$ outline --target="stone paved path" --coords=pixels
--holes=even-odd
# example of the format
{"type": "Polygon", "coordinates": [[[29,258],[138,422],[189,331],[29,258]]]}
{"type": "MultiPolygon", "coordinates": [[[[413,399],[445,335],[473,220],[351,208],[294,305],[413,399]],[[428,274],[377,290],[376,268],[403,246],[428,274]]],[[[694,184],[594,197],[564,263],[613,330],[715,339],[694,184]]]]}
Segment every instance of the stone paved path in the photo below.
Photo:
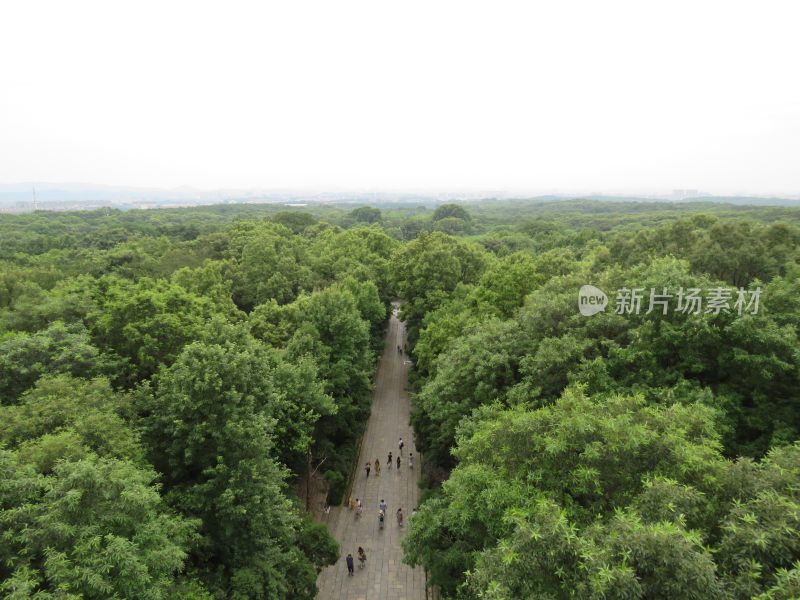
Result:
{"type": "Polygon", "coordinates": [[[326,522],[341,547],[341,556],[338,562],[322,571],[318,580],[318,600],[419,600],[425,598],[424,574],[421,568],[413,569],[402,563],[401,541],[412,509],[416,506],[418,494],[417,478],[419,464],[409,421],[409,400],[405,389],[409,364],[405,355],[397,353],[397,345],[402,345],[405,339],[405,328],[394,314],[390,322],[383,354],[378,366],[373,404],[359,458],[359,466],[351,495],[362,500],[364,508],[363,515],[357,519],[354,512],[345,507],[334,507],[326,517],[326,522]],[[399,436],[405,441],[400,470],[386,467],[387,454],[391,451],[396,461],[399,436]],[[382,498],[388,503],[387,518],[383,531],[378,528],[378,505],[382,498]],[[348,552],[353,554],[356,566],[354,576],[348,576],[345,559],[348,552]],[[366,567],[362,570],[358,568],[357,551],[359,545],[365,549],[367,557],[366,567]],[[405,528],[399,528],[394,515],[399,506],[405,514],[405,528]],[[374,462],[377,457],[381,463],[381,476],[375,477],[374,462]],[[365,474],[364,463],[374,463],[369,478],[365,474]],[[414,469],[408,467],[408,452],[414,453],[414,469]]]}

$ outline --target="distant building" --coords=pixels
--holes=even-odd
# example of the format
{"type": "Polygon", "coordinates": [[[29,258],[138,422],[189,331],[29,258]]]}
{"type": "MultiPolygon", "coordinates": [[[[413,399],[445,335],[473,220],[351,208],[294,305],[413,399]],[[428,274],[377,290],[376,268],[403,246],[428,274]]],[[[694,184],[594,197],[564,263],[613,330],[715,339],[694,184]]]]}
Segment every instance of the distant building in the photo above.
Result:
{"type": "Polygon", "coordinates": [[[674,189],[671,195],[673,198],[680,199],[693,198],[698,197],[706,194],[702,194],[696,189],[674,189]]]}

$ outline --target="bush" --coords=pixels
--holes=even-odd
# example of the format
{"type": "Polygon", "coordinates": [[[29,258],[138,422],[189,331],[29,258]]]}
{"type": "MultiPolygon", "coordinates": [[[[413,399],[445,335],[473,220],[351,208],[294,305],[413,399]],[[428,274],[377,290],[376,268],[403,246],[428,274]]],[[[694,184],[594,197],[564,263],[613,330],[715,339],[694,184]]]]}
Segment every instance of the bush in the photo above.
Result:
{"type": "Polygon", "coordinates": [[[324,472],[324,477],[328,484],[327,501],[329,505],[338,505],[342,503],[346,488],[346,478],[338,471],[329,470],[324,472]]]}

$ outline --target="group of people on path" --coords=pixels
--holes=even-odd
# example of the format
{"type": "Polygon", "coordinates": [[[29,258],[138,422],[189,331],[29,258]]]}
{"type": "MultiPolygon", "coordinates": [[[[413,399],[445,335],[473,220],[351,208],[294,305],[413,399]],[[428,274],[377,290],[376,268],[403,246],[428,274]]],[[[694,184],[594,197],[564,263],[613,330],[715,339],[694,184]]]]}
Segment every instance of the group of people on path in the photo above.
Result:
{"type": "MultiPolygon", "coordinates": [[[[378,505],[379,511],[379,518],[380,528],[383,529],[386,513],[388,506],[383,498],[378,505]]],[[[354,558],[349,552],[346,557],[346,564],[349,576],[354,576],[354,558]]],[[[359,547],[358,552],[359,568],[364,568],[366,561],[366,554],[363,547],[359,547]]],[[[404,515],[402,507],[399,507],[395,513],[398,527],[403,527],[404,515]]],[[[357,509],[360,511],[362,507],[360,499],[356,499],[357,509]]],[[[412,512],[412,517],[416,512],[416,508],[412,512]]]]}
{"type": "MultiPolygon", "coordinates": [[[[354,575],[354,558],[349,552],[346,558],[346,563],[349,577],[354,575]]],[[[358,552],[359,568],[362,569],[364,568],[366,561],[366,554],[363,547],[359,547],[358,552]]]]}
{"type": "Polygon", "coordinates": [[[353,499],[352,496],[349,501],[349,509],[355,511],[355,517],[358,518],[360,517],[363,511],[363,505],[362,501],[358,498],[353,499]]]}
{"type": "MultiPolygon", "coordinates": [[[[385,522],[388,506],[385,500],[381,499],[378,508],[379,528],[383,529],[385,522]]],[[[358,498],[350,498],[349,505],[350,509],[355,511],[355,518],[359,518],[363,511],[363,502],[358,498]]],[[[402,437],[400,437],[398,443],[399,452],[394,462],[399,472],[401,465],[401,456],[403,452],[405,443],[402,437]]],[[[354,575],[354,568],[355,560],[351,553],[347,553],[346,562],[349,576],[354,575]]],[[[364,568],[366,561],[366,554],[363,548],[359,546],[358,551],[359,568],[364,568]]],[[[399,507],[395,513],[398,527],[403,527],[404,517],[402,507],[399,507]]],[[[376,458],[374,464],[375,472],[375,476],[380,476],[381,462],[376,458]]],[[[391,470],[393,461],[392,452],[389,452],[386,463],[391,470]]],[[[367,462],[365,465],[366,476],[369,477],[373,463],[367,462]]],[[[413,454],[409,452],[408,462],[409,468],[413,468],[413,454]]],[[[412,516],[416,511],[414,509],[412,516]]]]}
{"type": "MultiPolygon", "coordinates": [[[[404,446],[404,442],[401,436],[398,443],[399,453],[394,460],[391,450],[388,454],[386,464],[390,470],[395,463],[398,473],[400,469],[402,460],[401,457],[404,446]]],[[[374,465],[375,477],[380,476],[381,466],[379,458],[375,458],[374,465]]],[[[365,463],[366,478],[369,477],[373,467],[373,463],[368,462],[365,463]]],[[[409,468],[413,468],[414,464],[414,460],[413,453],[409,453],[408,460],[408,464],[409,468]]]]}
{"type": "MultiPolygon", "coordinates": [[[[401,467],[403,450],[405,443],[401,436],[398,442],[398,455],[393,458],[392,451],[388,453],[386,464],[389,470],[394,463],[399,473],[401,467]]],[[[355,518],[359,519],[363,511],[363,502],[358,498],[350,498],[349,506],[355,513],[355,518]]],[[[383,530],[388,505],[382,498],[378,506],[379,527],[383,530]]],[[[352,554],[348,553],[345,560],[349,576],[353,576],[355,569],[355,560],[352,554]]],[[[360,569],[364,568],[367,558],[363,547],[359,546],[357,552],[360,569]]],[[[403,527],[404,518],[403,507],[399,507],[395,513],[398,527],[403,527]]],[[[374,462],[375,477],[380,476],[381,464],[377,457],[374,462]]],[[[369,478],[374,463],[367,461],[365,467],[366,477],[369,478]]],[[[413,452],[408,454],[408,467],[413,469],[414,463],[413,452]]],[[[398,354],[403,355],[403,347],[399,344],[397,348],[398,354]]],[[[392,312],[397,316],[397,308],[395,307],[392,312]]],[[[417,511],[413,509],[412,516],[417,511]]]]}
{"type": "MultiPolygon", "coordinates": [[[[381,500],[378,506],[379,510],[379,526],[382,530],[383,528],[386,516],[386,513],[388,506],[384,499],[381,500]]],[[[397,521],[399,527],[403,527],[404,514],[401,506],[395,513],[397,521]]]]}

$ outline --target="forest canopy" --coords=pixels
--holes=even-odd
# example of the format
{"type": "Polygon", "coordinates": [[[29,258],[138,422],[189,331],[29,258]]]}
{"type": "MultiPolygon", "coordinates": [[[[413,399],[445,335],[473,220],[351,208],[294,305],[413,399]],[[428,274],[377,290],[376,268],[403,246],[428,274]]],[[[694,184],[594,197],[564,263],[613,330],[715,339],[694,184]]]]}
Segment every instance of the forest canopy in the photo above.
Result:
{"type": "Polygon", "coordinates": [[[800,209],[703,203],[675,204],[572,200],[354,206],[232,205],[178,209],[0,215],[0,596],[11,598],[315,598],[317,573],[340,557],[338,546],[325,527],[315,522],[304,482],[317,472],[328,504],[342,503],[356,461],[391,301],[398,298],[409,333],[415,442],[422,455],[424,497],[404,539],[405,561],[422,567],[443,598],[513,600],[524,598],[790,598],[800,596],[800,209]],[[590,317],[578,311],[578,290],[586,284],[608,293],[608,307],[590,317]],[[702,290],[702,310],[675,310],[678,290],[702,290]],[[642,289],[642,310],[618,310],[620,289],[642,289]],[[651,290],[670,295],[670,310],[647,310],[651,290]],[[725,306],[709,311],[708,290],[731,290],[725,306]],[[736,307],[737,293],[761,303],[736,307]]]}

